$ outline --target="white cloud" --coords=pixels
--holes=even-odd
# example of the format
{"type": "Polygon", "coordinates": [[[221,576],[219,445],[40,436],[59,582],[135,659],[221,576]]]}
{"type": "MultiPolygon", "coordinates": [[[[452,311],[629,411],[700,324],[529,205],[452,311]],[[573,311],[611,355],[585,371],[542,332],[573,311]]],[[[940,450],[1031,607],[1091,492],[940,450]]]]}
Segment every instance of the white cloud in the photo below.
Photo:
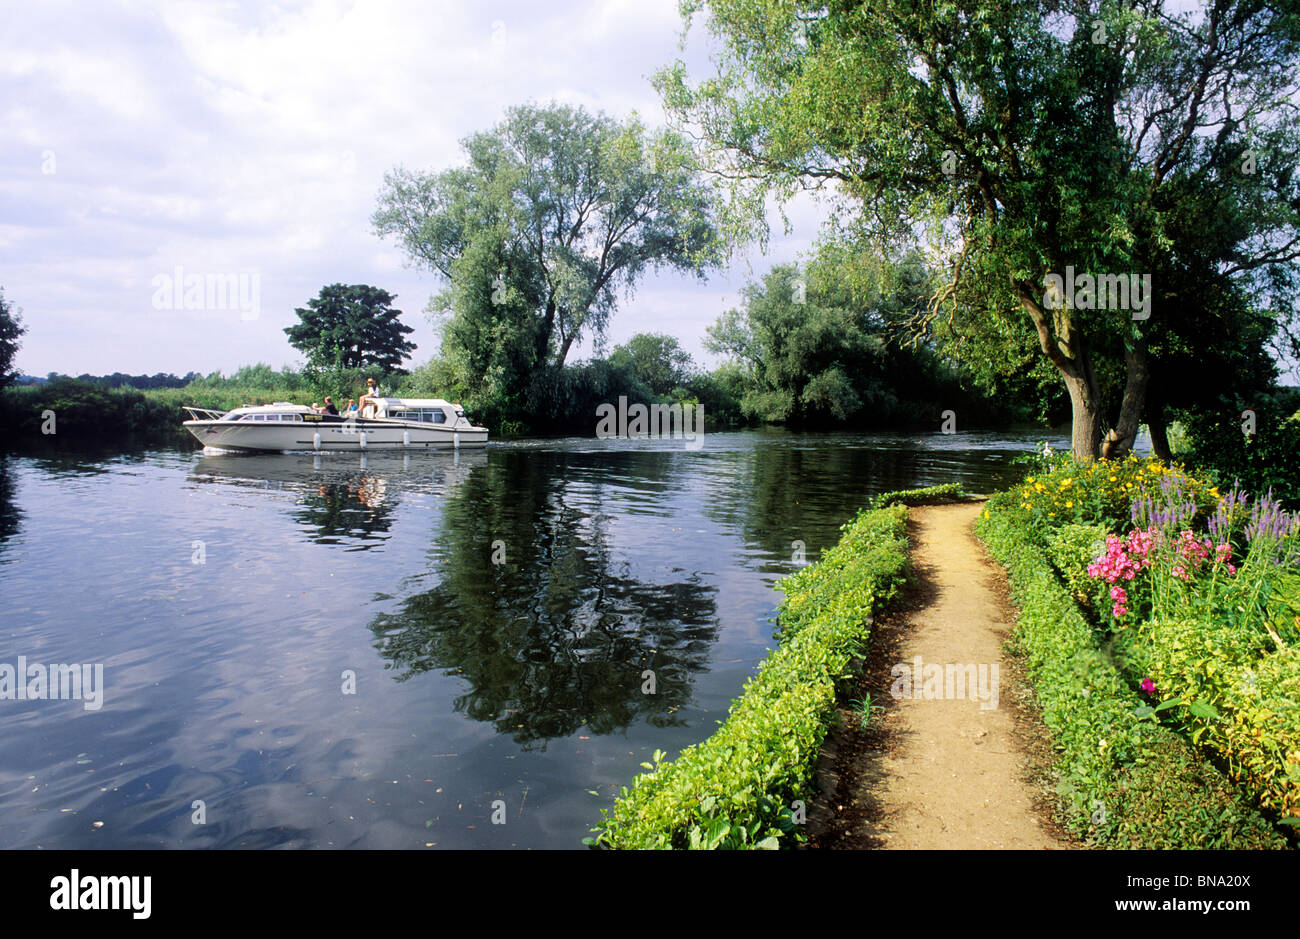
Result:
{"type": "MultiPolygon", "coordinates": [[[[508,105],[555,99],[659,124],[664,116],[647,76],[680,54],[677,0],[590,0],[562,4],[320,0],[292,3],[123,0],[115,4],[42,3],[13,9],[0,40],[0,105],[9,144],[0,155],[0,196],[6,208],[0,236],[6,262],[0,281],[8,298],[23,308],[28,329],[17,364],[28,373],[211,371],[256,361],[284,364],[300,359],[281,332],[301,306],[328,282],[369,282],[396,293],[423,360],[436,351],[434,333],[421,311],[439,284],[431,274],[412,268],[395,244],[377,239],[370,222],[384,173],[395,166],[437,170],[461,161],[459,139],[497,123],[508,105]],[[178,266],[197,272],[261,272],[262,315],[243,323],[236,313],[158,313],[149,304],[151,278],[178,266]],[[41,172],[46,153],[54,154],[55,171],[41,172]]],[[[743,280],[743,268],[705,285],[687,277],[649,277],[613,319],[611,341],[652,326],[678,334],[691,350],[743,280]]],[[[774,238],[774,258],[814,235],[816,214],[800,215],[799,239],[774,238]]]]}

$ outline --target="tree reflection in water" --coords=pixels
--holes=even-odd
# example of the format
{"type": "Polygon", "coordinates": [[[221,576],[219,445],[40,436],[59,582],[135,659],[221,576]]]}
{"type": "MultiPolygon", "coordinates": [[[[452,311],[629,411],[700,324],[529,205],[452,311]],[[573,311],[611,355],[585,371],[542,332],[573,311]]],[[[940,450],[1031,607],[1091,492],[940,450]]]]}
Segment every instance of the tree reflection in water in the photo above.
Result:
{"type": "MultiPolygon", "coordinates": [[[[641,581],[610,546],[611,516],[598,511],[610,457],[576,452],[496,452],[488,466],[476,468],[444,506],[443,525],[432,552],[441,562],[441,583],[406,599],[395,613],[379,615],[371,625],[380,651],[403,681],[433,668],[451,670],[470,685],[455,702],[456,709],[477,720],[489,722],[525,749],[544,749],[547,740],[572,734],[586,725],[596,734],[610,734],[642,718],[659,727],[683,723],[676,712],[691,699],[691,676],[706,668],[709,650],[718,632],[716,588],[678,570],[667,571],[665,583],[641,581]],[[655,694],[643,692],[646,670],[654,671],[655,694]]],[[[630,453],[619,459],[640,461],[636,469],[652,490],[663,491],[671,463],[630,453]]]]}
{"type": "Polygon", "coordinates": [[[13,477],[14,463],[6,456],[0,453],[0,560],[3,560],[8,541],[20,530],[21,513],[16,504],[15,495],[15,487],[13,477]]]}

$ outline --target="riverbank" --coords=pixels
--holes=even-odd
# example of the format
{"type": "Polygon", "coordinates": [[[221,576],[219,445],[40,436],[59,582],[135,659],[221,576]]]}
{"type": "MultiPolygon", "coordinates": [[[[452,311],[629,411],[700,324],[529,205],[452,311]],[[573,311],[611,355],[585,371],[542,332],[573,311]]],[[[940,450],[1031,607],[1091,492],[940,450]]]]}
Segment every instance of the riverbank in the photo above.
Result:
{"type": "Polygon", "coordinates": [[[778,612],[778,647],[744,688],[718,732],[671,760],[656,750],[653,761],[604,815],[588,844],[611,848],[773,848],[805,842],[808,804],[813,797],[814,768],[823,742],[837,716],[836,706],[871,643],[873,617],[895,596],[909,566],[905,500],[924,501],[962,497],[958,486],[944,486],[883,495],[845,527],[843,538],[815,564],[785,579],[779,586],[787,595],[778,612]]]}
{"type": "MultiPolygon", "coordinates": [[[[1097,549],[1047,551],[1045,535],[1066,522],[1108,519],[1157,482],[1174,502],[1200,494],[1221,506],[1218,490],[1153,460],[1075,465],[1060,457],[1048,472],[982,504],[912,509],[896,506],[863,512],[824,560],[788,579],[789,596],[777,615],[783,643],[736,702],[723,730],[669,762],[659,752],[596,829],[595,844],[612,847],[771,848],[809,843],[812,847],[1279,849],[1291,845],[1300,739],[1284,701],[1297,676],[1294,651],[1268,624],[1279,650],[1270,654],[1247,622],[1204,621],[1192,631],[1217,638],[1191,649],[1185,627],[1124,630],[1096,619],[1076,598],[1083,565],[1097,571],[1097,549]],[[821,649],[816,630],[797,634],[804,645],[794,654],[784,643],[791,621],[857,623],[821,649]],[[806,695],[800,720],[748,734],[792,688],[806,695]],[[869,556],[872,536],[889,546],[888,591],[875,595],[883,569],[846,567],[843,556],[869,556]],[[1243,692],[1219,679],[1243,670],[1250,678],[1243,692]],[[762,679],[778,660],[778,695],[762,679]],[[906,579],[899,608],[878,619],[906,579]],[[829,673],[821,662],[849,650],[829,673]],[[887,518],[890,524],[872,531],[866,521],[887,518]]],[[[1262,528],[1244,530],[1252,543],[1238,579],[1249,587],[1251,572],[1300,535],[1300,521],[1281,514],[1270,545],[1259,549],[1262,528]]],[[[1173,577],[1195,590],[1186,533],[1178,538],[1173,577]]],[[[949,486],[911,492],[911,501],[934,504],[962,500],[949,486]]],[[[1264,592],[1274,617],[1293,601],[1283,592],[1264,592]]],[[[1232,530],[1210,526],[1225,541],[1219,559],[1231,556],[1232,530]]],[[[1135,608],[1141,606],[1140,581],[1130,583],[1135,608]]],[[[1262,497],[1254,515],[1277,511],[1262,497]]]]}

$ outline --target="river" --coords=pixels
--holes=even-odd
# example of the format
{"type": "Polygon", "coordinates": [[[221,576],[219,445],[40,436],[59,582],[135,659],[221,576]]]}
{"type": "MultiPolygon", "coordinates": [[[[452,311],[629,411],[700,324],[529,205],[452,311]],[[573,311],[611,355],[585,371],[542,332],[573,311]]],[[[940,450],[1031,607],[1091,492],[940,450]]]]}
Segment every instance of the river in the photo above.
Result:
{"type": "Polygon", "coordinates": [[[698,451],[670,441],[571,439],[490,444],[485,450],[413,455],[210,455],[179,449],[92,456],[0,457],[0,666],[86,665],[82,700],[0,700],[0,848],[574,848],[656,748],[671,754],[709,735],[771,646],[778,580],[831,545],[859,506],[881,491],[957,481],[978,492],[1001,487],[1009,460],[1041,439],[1044,432],[935,434],[794,434],[774,431],[709,434],[698,451]]]}

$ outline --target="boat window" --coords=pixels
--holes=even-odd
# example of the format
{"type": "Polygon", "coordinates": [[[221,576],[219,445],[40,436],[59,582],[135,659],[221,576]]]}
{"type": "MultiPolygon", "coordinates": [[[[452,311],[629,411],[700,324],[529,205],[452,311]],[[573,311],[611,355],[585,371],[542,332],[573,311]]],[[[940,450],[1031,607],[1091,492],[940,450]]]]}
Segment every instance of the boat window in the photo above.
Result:
{"type": "Polygon", "coordinates": [[[241,419],[245,415],[239,414],[231,414],[229,413],[224,415],[219,419],[222,421],[237,421],[241,419]]]}
{"type": "Polygon", "coordinates": [[[446,422],[446,416],[443,410],[439,409],[432,409],[425,412],[426,415],[425,420],[432,423],[442,424],[446,422]]]}

